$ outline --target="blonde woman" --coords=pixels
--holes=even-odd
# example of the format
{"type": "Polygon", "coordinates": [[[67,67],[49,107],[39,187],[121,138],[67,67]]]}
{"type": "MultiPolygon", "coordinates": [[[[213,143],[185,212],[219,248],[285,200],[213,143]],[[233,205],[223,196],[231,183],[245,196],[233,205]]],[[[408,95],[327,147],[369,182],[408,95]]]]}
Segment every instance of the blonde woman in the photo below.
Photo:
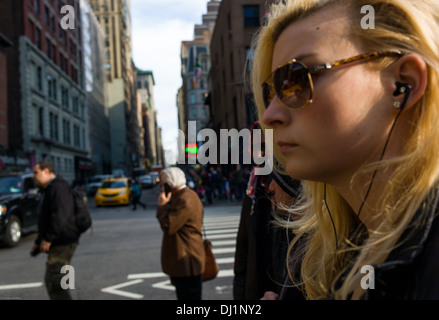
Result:
{"type": "Polygon", "coordinates": [[[290,176],[303,180],[302,205],[291,208],[292,213],[300,215],[300,219],[288,223],[297,236],[289,249],[300,250],[294,245],[302,241],[300,278],[293,279],[308,299],[439,299],[439,228],[437,214],[439,163],[439,2],[435,0],[285,0],[271,6],[269,20],[255,40],[255,57],[252,78],[252,85],[262,125],[274,130],[274,146],[276,155],[290,176]],[[365,28],[365,13],[369,13],[369,28],[365,28]]]}

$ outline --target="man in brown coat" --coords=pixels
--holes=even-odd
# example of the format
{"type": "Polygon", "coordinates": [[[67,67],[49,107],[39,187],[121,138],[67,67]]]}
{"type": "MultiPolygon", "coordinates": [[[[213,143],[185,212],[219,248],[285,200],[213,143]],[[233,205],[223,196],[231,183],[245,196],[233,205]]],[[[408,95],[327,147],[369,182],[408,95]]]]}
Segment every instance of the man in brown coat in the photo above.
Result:
{"type": "Polygon", "coordinates": [[[162,190],[158,198],[157,218],[164,233],[162,242],[161,261],[163,272],[169,275],[171,279],[171,283],[176,287],[176,292],[178,300],[201,300],[202,292],[202,277],[204,270],[205,256],[202,235],[203,206],[197,194],[186,185],[186,180],[184,172],[180,168],[172,167],[163,170],[160,175],[160,182],[162,190]]]}

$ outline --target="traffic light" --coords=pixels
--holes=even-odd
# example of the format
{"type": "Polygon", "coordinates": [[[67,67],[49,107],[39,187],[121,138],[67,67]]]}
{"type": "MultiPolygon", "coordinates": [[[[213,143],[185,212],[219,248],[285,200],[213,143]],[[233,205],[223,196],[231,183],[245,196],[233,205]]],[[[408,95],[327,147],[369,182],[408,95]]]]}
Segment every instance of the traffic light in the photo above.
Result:
{"type": "Polygon", "coordinates": [[[186,143],[185,148],[185,152],[186,158],[190,158],[197,157],[198,149],[198,143],[186,143]]]}

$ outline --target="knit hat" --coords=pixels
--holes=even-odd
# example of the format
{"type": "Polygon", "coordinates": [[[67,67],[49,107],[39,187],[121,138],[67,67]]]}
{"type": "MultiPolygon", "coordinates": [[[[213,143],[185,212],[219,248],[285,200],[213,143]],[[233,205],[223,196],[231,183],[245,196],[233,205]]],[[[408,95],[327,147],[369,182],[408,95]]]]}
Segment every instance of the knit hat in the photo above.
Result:
{"type": "Polygon", "coordinates": [[[186,178],[184,173],[180,168],[176,167],[171,167],[165,169],[161,171],[160,175],[163,183],[167,183],[171,188],[171,189],[179,187],[186,184],[186,178]]]}

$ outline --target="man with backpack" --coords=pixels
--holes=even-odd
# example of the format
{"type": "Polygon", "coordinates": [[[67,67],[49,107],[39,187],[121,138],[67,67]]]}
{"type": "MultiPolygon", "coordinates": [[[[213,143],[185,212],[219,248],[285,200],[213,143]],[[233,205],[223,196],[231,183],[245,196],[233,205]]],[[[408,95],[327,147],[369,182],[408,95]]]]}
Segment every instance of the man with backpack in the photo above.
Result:
{"type": "Polygon", "coordinates": [[[76,225],[75,206],[75,199],[71,189],[67,181],[60,176],[55,174],[53,164],[48,161],[41,161],[35,165],[33,170],[35,183],[43,189],[42,197],[39,204],[38,236],[32,249],[31,255],[36,256],[39,252],[48,253],[45,276],[45,284],[50,299],[55,300],[72,300],[69,289],[63,289],[61,285],[61,281],[65,274],[60,272],[63,266],[69,265],[77,246],[81,232],[76,225]]]}

